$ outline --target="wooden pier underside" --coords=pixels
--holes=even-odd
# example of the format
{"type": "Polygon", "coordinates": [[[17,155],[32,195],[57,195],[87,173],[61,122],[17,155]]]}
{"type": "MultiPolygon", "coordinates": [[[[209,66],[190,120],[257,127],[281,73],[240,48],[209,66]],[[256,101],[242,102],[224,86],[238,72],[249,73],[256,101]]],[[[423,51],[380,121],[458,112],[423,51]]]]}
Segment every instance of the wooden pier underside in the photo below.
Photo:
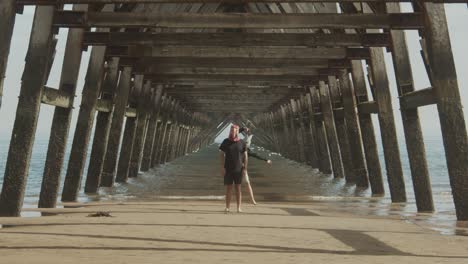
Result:
{"type": "Polygon", "coordinates": [[[0,41],[0,99],[3,89],[3,81],[16,12],[21,13],[25,5],[37,5],[21,91],[0,200],[0,216],[18,216],[21,209],[39,109],[42,103],[56,106],[40,203],[40,207],[55,207],[72,113],[79,114],[62,194],[62,201],[76,201],[82,177],[87,177],[85,191],[91,193],[96,192],[100,186],[111,187],[115,181],[125,181],[143,171],[208,145],[230,121],[251,127],[255,131],[256,144],[281,153],[288,158],[308,164],[324,173],[330,173],[362,188],[370,187],[374,195],[384,195],[383,180],[388,180],[392,202],[407,202],[387,71],[383,52],[391,52],[397,83],[400,106],[418,211],[425,212],[434,210],[424,145],[418,115],[418,107],[435,104],[438,109],[452,190],[458,220],[468,220],[468,156],[467,135],[443,3],[467,3],[468,0],[299,0],[35,0],[2,0],[0,4],[0,32],[6,32],[0,41]],[[414,87],[404,30],[418,30],[421,37],[421,52],[432,87],[414,87]],[[46,87],[55,48],[57,28],[69,28],[65,58],[59,87],[46,87]],[[80,109],[72,110],[82,51],[90,48],[91,54],[80,109]],[[382,172],[377,153],[376,138],[381,135],[385,157],[386,173],[382,172]],[[89,144],[92,144],[90,169],[84,176],[84,162],[89,144]],[[413,3],[413,12],[400,12],[400,1],[413,3]],[[370,115],[377,115],[381,131],[374,130],[370,115]],[[89,142],[95,120],[94,142],[89,142]],[[73,4],[73,10],[63,10],[65,4],[73,4]]]}

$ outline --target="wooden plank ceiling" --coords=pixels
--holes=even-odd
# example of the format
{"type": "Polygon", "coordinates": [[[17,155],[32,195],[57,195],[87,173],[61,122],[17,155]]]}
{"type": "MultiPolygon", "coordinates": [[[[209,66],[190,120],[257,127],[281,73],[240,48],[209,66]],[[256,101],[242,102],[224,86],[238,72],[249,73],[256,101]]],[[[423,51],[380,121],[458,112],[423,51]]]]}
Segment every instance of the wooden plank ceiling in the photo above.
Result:
{"type": "MultiPolygon", "coordinates": [[[[268,111],[306,92],[309,86],[316,85],[319,80],[327,80],[327,75],[336,75],[341,70],[348,70],[352,59],[367,59],[369,55],[368,47],[388,47],[389,35],[377,29],[421,29],[422,19],[418,13],[394,14],[360,14],[340,13],[336,3],[327,1],[304,0],[299,3],[291,1],[150,0],[146,1],[80,0],[61,0],[60,3],[102,3],[90,6],[89,12],[58,11],[53,22],[60,27],[110,27],[110,32],[99,32],[88,30],[83,39],[84,46],[107,45],[107,57],[120,57],[120,66],[132,66],[135,73],[142,73],[156,84],[164,84],[166,94],[179,100],[187,110],[201,112],[251,113],[268,111]],[[103,5],[118,2],[115,12],[100,12],[103,5]],[[373,29],[375,33],[366,33],[366,28],[373,29]]],[[[23,5],[32,2],[48,4],[53,0],[31,1],[19,0],[23,5]]]]}

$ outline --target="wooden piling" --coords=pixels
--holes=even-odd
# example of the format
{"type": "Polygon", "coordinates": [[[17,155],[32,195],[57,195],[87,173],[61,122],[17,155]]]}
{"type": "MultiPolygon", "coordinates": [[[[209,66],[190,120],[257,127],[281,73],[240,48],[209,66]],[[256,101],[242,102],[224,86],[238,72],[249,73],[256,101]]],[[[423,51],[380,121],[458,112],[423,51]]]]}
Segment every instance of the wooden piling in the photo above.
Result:
{"type": "Polygon", "coordinates": [[[318,142],[316,124],[314,114],[314,110],[312,104],[312,98],[310,93],[305,94],[305,100],[306,118],[305,123],[306,121],[306,133],[308,138],[309,146],[310,159],[310,163],[313,168],[320,168],[319,155],[320,157],[320,151],[318,142]]]}
{"type": "Polygon", "coordinates": [[[328,82],[330,93],[330,97],[332,104],[332,109],[334,113],[334,118],[342,162],[344,173],[345,178],[347,183],[355,183],[355,176],[353,168],[353,163],[351,157],[350,145],[347,136],[347,127],[344,118],[342,98],[338,85],[337,80],[335,76],[328,76],[328,82]]]}
{"type": "Polygon", "coordinates": [[[154,94],[154,99],[151,106],[152,110],[148,121],[148,125],[147,134],[144,146],[143,155],[141,163],[141,171],[147,171],[150,169],[153,158],[155,154],[153,150],[157,140],[157,134],[156,136],[157,131],[159,114],[161,106],[163,100],[162,95],[163,87],[160,85],[158,85],[154,94]]]}
{"type": "MultiPolygon", "coordinates": [[[[137,125],[138,121],[140,117],[138,114],[138,108],[135,117],[126,116],[125,121],[125,126],[123,132],[122,145],[118,154],[118,160],[115,181],[122,183],[127,181],[130,167],[131,158],[133,150],[135,140],[137,125]]],[[[143,79],[143,75],[136,75],[134,79],[133,86],[128,99],[128,108],[135,108],[139,102],[140,98],[144,91],[143,79]]]]}
{"type": "MultiPolygon", "coordinates": [[[[407,108],[402,101],[404,95],[411,92],[415,91],[409,55],[404,32],[400,31],[392,30],[390,34],[392,45],[392,55],[398,89],[398,93],[400,97],[400,107],[405,137],[407,153],[410,165],[411,173],[417,208],[421,212],[427,211],[430,212],[434,211],[434,205],[432,197],[432,193],[428,168],[427,164],[423,137],[420,124],[418,112],[418,108],[407,108]]],[[[401,11],[398,3],[387,3],[387,12],[398,13],[401,11]]]]}
{"type": "MultiPolygon", "coordinates": [[[[68,33],[60,81],[59,90],[70,97],[69,107],[55,107],[48,147],[40,193],[38,207],[41,208],[55,208],[60,184],[60,180],[71,120],[73,102],[75,95],[76,88],[82,55],[82,51],[83,29],[70,29],[68,33]]],[[[87,5],[74,5],[73,10],[78,11],[87,11],[87,5]]]]}
{"type": "Polygon", "coordinates": [[[135,141],[134,141],[132,153],[128,175],[128,177],[137,177],[140,167],[140,162],[142,157],[145,140],[145,131],[147,127],[148,119],[148,113],[153,105],[151,103],[151,98],[150,94],[151,86],[151,81],[147,81],[144,86],[142,93],[138,96],[138,104],[137,111],[138,119],[136,127],[135,141]]]}
{"type": "MultiPolygon", "coordinates": [[[[371,189],[373,196],[379,196],[384,195],[385,190],[384,189],[382,173],[379,158],[373,123],[372,122],[371,114],[366,112],[358,111],[363,144],[371,189]]],[[[352,83],[355,88],[357,103],[361,104],[369,102],[363,69],[361,61],[352,60],[352,83]]]]}
{"type": "Polygon", "coordinates": [[[123,133],[122,145],[120,149],[119,157],[118,158],[117,169],[116,173],[115,182],[123,183],[127,181],[130,164],[130,161],[133,149],[134,142],[136,131],[136,125],[138,118],[136,117],[127,117],[125,121],[125,127],[123,133]]]}
{"type": "MultiPolygon", "coordinates": [[[[56,7],[45,6],[43,7],[37,7],[35,12],[31,35],[22,82],[9,150],[6,165],[2,190],[0,197],[0,216],[19,216],[23,202],[31,155],[38,120],[43,88],[45,84],[48,67],[50,61],[49,52],[53,37],[52,18],[56,7]]],[[[3,28],[8,34],[10,25],[4,25],[3,28]]],[[[1,72],[0,80],[3,79],[3,72],[1,72]]],[[[10,3],[4,3],[7,5],[2,7],[8,7],[10,3]]],[[[7,9],[5,15],[10,15],[7,9]]],[[[12,23],[11,19],[6,23],[12,23]]],[[[8,55],[3,51],[4,56],[8,55]]]]}
{"type": "Polygon", "coordinates": [[[3,90],[4,82],[5,78],[9,52],[10,50],[11,42],[15,20],[16,0],[2,0],[0,3],[0,12],[1,16],[0,23],[0,32],[2,32],[2,39],[0,42],[0,109],[2,105],[3,90]]]}
{"type": "Polygon", "coordinates": [[[346,130],[348,139],[350,146],[351,155],[354,173],[354,180],[357,187],[367,188],[369,185],[369,181],[362,147],[363,143],[362,144],[361,130],[359,126],[357,113],[356,112],[356,102],[354,89],[350,81],[348,72],[345,70],[341,70],[339,78],[343,101],[344,118],[346,123],[346,130]]]}
{"type": "Polygon", "coordinates": [[[102,85],[102,92],[100,98],[101,102],[109,102],[111,106],[109,111],[100,111],[97,113],[95,130],[94,134],[92,147],[85,185],[84,193],[96,193],[100,185],[105,156],[109,137],[109,133],[111,125],[113,110],[114,112],[114,95],[117,87],[119,72],[119,58],[113,57],[107,63],[107,72],[102,85]]]}
{"type": "Polygon", "coordinates": [[[102,187],[112,187],[114,182],[117,162],[118,155],[118,151],[120,143],[125,112],[127,107],[130,88],[131,77],[132,67],[124,67],[120,77],[119,84],[116,93],[115,109],[112,117],[112,121],[111,128],[109,134],[108,144],[102,173],[101,184],[102,187]]]}
{"type": "Polygon", "coordinates": [[[445,13],[444,4],[434,3],[424,3],[423,13],[425,21],[425,43],[427,47],[427,55],[430,68],[432,83],[436,98],[444,145],[451,187],[456,211],[457,219],[464,221],[468,220],[468,154],[467,133],[457,80],[456,71],[453,58],[445,13]]]}
{"type": "Polygon", "coordinates": [[[85,84],[82,93],[82,99],[71,150],[62,195],[62,201],[75,201],[77,198],[81,183],[81,179],[85,164],[89,140],[93,126],[95,115],[97,100],[100,93],[103,74],[104,58],[106,47],[93,47],[90,57],[90,61],[88,67],[85,84]]]}
{"type": "Polygon", "coordinates": [[[343,178],[343,169],[341,157],[337,135],[330,95],[329,88],[323,81],[319,81],[319,88],[321,107],[325,126],[328,145],[330,152],[331,161],[333,173],[335,178],[343,178]]]}
{"type": "Polygon", "coordinates": [[[315,132],[317,140],[319,163],[319,169],[322,173],[327,174],[331,174],[332,172],[330,155],[328,150],[328,146],[327,139],[325,132],[325,128],[323,120],[323,114],[320,110],[320,97],[318,89],[315,87],[310,87],[310,91],[312,107],[313,111],[315,126],[316,129],[315,132]],[[321,112],[321,117],[315,115],[321,112]]]}
{"type": "Polygon", "coordinates": [[[378,118],[380,126],[381,135],[386,166],[387,175],[392,202],[406,202],[406,198],[405,185],[400,157],[399,148],[394,120],[391,98],[383,51],[383,48],[370,48],[370,67],[375,96],[378,107],[378,118]]]}

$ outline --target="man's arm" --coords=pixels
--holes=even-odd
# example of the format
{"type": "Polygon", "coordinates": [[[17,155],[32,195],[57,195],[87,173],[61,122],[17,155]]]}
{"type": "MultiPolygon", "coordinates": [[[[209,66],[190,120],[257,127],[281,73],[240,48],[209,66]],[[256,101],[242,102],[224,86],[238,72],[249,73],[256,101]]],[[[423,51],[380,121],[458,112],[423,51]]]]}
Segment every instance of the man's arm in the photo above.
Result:
{"type": "Polygon", "coordinates": [[[224,152],[220,150],[220,154],[221,168],[221,175],[224,176],[225,172],[224,164],[225,160],[225,154],[224,152]]]}

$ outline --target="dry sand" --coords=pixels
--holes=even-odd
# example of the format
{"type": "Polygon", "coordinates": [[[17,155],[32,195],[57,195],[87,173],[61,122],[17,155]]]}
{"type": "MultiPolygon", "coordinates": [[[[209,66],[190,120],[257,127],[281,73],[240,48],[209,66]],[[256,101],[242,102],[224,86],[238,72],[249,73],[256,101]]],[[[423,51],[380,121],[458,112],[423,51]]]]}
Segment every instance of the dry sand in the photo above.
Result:
{"type": "Polygon", "coordinates": [[[245,205],[243,213],[224,214],[222,201],[160,201],[156,202],[95,203],[73,204],[79,208],[46,209],[41,211],[57,214],[53,216],[29,218],[0,218],[0,263],[177,263],[371,263],[468,263],[468,237],[443,235],[412,223],[395,218],[359,216],[328,210],[328,205],[320,203],[265,203],[257,206],[245,205]],[[108,211],[113,217],[88,217],[88,215],[100,211],[108,211]]]}

